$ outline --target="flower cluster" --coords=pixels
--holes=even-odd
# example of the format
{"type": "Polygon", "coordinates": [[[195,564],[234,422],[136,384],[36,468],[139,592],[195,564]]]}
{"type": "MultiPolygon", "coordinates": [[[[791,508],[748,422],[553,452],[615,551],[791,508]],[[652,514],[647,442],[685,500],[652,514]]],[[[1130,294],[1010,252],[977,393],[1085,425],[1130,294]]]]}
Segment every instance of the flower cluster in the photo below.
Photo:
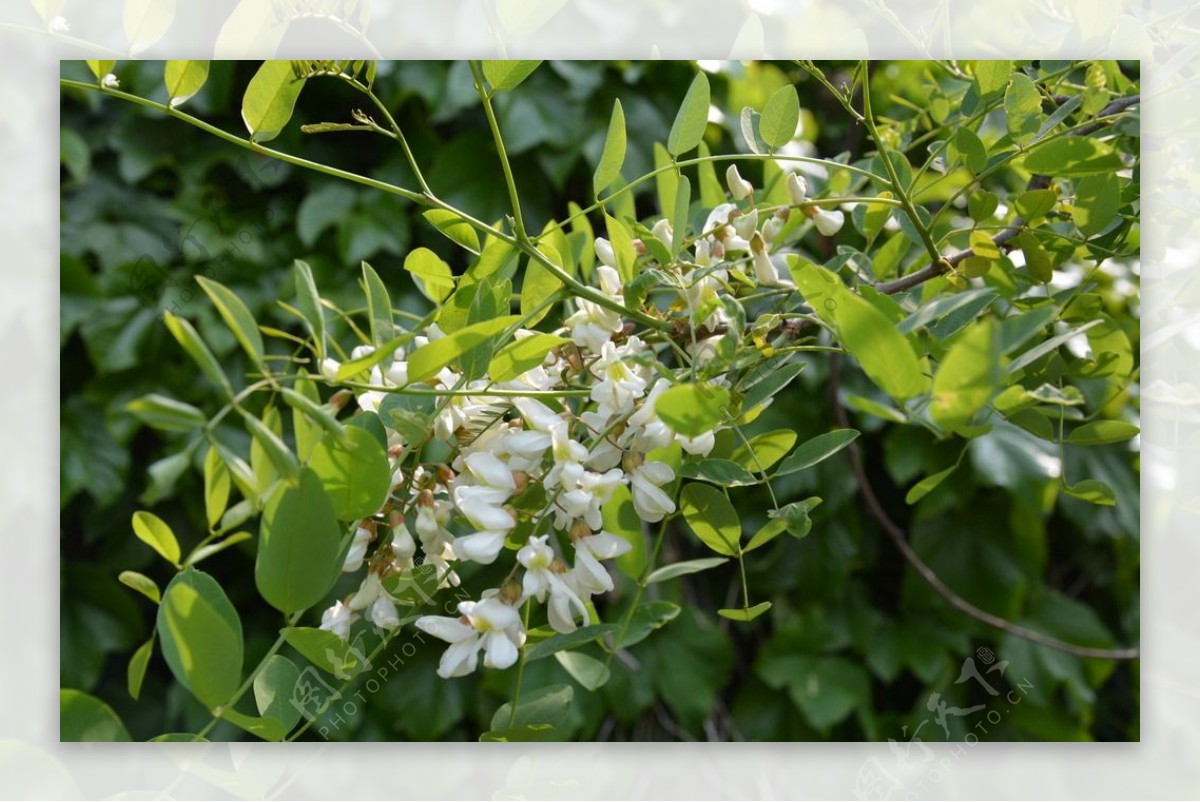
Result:
{"type": "MultiPolygon", "coordinates": [[[[473,672],[482,649],[485,666],[503,669],[515,663],[526,636],[521,605],[544,605],[549,626],[560,634],[594,622],[591,597],[614,590],[614,581],[604,563],[631,551],[631,542],[605,529],[604,509],[624,486],[641,521],[655,523],[676,511],[672,488],[676,475],[668,454],[706,456],[715,447],[716,429],[689,436],[675,431],[658,413],[657,402],[675,381],[668,344],[647,342],[630,332],[622,315],[624,288],[612,243],[600,237],[594,242],[596,295],[576,298],[561,332],[570,342],[548,353],[542,364],[507,382],[468,378],[447,366],[421,387],[442,391],[432,422],[433,435],[451,446],[453,455],[445,464],[410,464],[412,444],[400,430],[388,429],[394,490],[384,509],[357,530],[342,569],[348,573],[368,568],[359,590],[325,610],[320,627],[348,639],[352,623],[361,616],[389,632],[402,622],[383,580],[420,562],[435,567],[441,586],[458,585],[461,563],[492,564],[515,551],[508,577],[499,586],[457,606],[458,617],[425,615],[414,621],[419,629],[448,643],[437,672],[445,678],[473,672]]],[[[753,203],[753,186],[731,166],[725,178],[735,202],[718,205],[678,260],[675,310],[685,310],[690,327],[712,331],[729,322],[729,305],[738,285],[787,286],[772,251],[791,208],[761,215],[753,203]]],[[[371,371],[369,389],[355,392],[360,409],[378,411],[389,393],[409,387],[408,350],[401,349],[371,371]]],[[[805,180],[792,173],[787,180],[790,196],[823,234],[835,233],[843,217],[806,204],[805,180]]],[[[715,336],[686,343],[692,361],[701,362],[713,353],[715,336]]],[[[446,335],[434,324],[411,342],[412,350],[446,335]]],[[[674,237],[669,221],[655,224],[652,234],[668,245],[674,237]]],[[[339,364],[327,359],[321,371],[331,383],[336,380],[339,364]]],[[[712,384],[729,383],[723,373],[706,378],[712,384]]],[[[357,359],[373,351],[362,345],[350,355],[357,359]]],[[[649,252],[644,242],[634,242],[638,253],[649,252]]],[[[535,333],[519,329],[517,340],[535,333]]]]}

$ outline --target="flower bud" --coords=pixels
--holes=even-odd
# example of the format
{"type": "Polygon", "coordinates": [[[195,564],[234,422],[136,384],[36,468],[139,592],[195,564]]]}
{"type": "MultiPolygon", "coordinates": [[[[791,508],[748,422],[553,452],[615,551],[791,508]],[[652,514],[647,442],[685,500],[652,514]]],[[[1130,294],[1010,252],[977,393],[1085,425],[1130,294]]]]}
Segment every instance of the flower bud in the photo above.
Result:
{"type": "Polygon", "coordinates": [[[615,268],[617,264],[613,248],[609,240],[599,237],[595,239],[594,247],[597,258],[605,265],[615,268]]]}
{"type": "Polygon", "coordinates": [[[804,203],[807,199],[807,182],[805,178],[795,173],[790,173],[786,181],[786,187],[793,204],[798,205],[804,203]]]}
{"type": "Polygon", "coordinates": [[[522,585],[514,580],[509,580],[502,585],[496,597],[507,605],[514,606],[520,603],[523,595],[522,585]]]}
{"type": "Polygon", "coordinates": [[[712,247],[710,241],[706,239],[702,239],[696,243],[695,250],[695,262],[698,266],[705,267],[711,264],[712,260],[712,247]]]}
{"type": "Polygon", "coordinates": [[[320,369],[321,375],[328,381],[332,382],[336,381],[340,364],[337,360],[330,358],[326,358],[321,361],[320,369]]]}
{"type": "Polygon", "coordinates": [[[48,30],[53,33],[60,34],[67,34],[70,29],[69,24],[63,16],[59,15],[52,18],[48,24],[48,30]]]}
{"type": "Polygon", "coordinates": [[[753,193],[754,189],[753,185],[741,176],[737,168],[736,164],[730,164],[726,172],[726,182],[730,192],[735,200],[742,200],[748,197],[753,193]]]}
{"type": "Polygon", "coordinates": [[[108,89],[115,89],[119,87],[119,81],[113,73],[108,73],[102,78],[101,83],[102,87],[108,89]]]}
{"type": "Polygon", "coordinates": [[[586,537],[591,536],[593,531],[582,518],[576,520],[571,526],[568,534],[571,541],[574,542],[586,537]]]}

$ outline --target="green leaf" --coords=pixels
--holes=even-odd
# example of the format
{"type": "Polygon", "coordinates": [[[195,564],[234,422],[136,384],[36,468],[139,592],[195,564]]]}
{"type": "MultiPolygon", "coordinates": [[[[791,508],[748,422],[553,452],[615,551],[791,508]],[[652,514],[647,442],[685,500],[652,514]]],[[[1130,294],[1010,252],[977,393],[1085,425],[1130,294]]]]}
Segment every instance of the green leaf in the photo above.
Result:
{"type": "Polygon", "coordinates": [[[1049,283],[1053,277],[1053,265],[1049,255],[1038,239],[1032,232],[1025,230],[1015,238],[1015,242],[1019,245],[1025,258],[1026,268],[1034,280],[1041,283],[1049,283]]]}
{"type": "Polygon", "coordinates": [[[979,174],[987,167],[987,151],[977,134],[969,128],[962,127],[955,132],[953,141],[955,147],[962,159],[964,165],[974,174],[979,174]]]}
{"type": "Polygon", "coordinates": [[[883,312],[864,298],[847,290],[837,276],[824,268],[805,262],[801,264],[794,261],[791,271],[798,288],[812,308],[824,319],[833,325],[846,350],[856,358],[867,376],[892,397],[901,401],[923,393],[929,386],[924,367],[907,339],[898,331],[894,322],[883,312]]]}
{"type": "Polygon", "coordinates": [[[691,483],[684,487],[680,499],[680,508],[686,522],[699,539],[713,551],[726,556],[736,556],[740,551],[741,526],[738,514],[723,491],[704,484],[691,483]]]}
{"type": "MultiPolygon", "coordinates": [[[[195,550],[185,561],[185,565],[194,565],[209,557],[234,545],[252,539],[252,535],[248,532],[242,531],[227,536],[219,541],[195,550]]],[[[230,513],[234,513],[240,506],[246,505],[247,513],[241,520],[248,519],[253,510],[248,501],[243,501],[231,508],[230,513]]],[[[221,524],[227,523],[223,518],[221,524]]]]}
{"type": "Polygon", "coordinates": [[[967,424],[978,410],[986,404],[997,390],[1001,381],[1000,343],[997,326],[992,318],[985,318],[967,329],[957,337],[940,363],[933,382],[930,412],[933,421],[945,431],[953,431],[967,424]]]}
{"type": "Polygon", "coordinates": [[[178,565],[181,553],[177,539],[169,526],[158,517],[147,511],[138,511],[132,515],[132,525],[135,535],[142,541],[150,546],[161,556],[174,565],[178,565]]]}
{"type": "Polygon", "coordinates": [[[317,628],[301,627],[289,627],[282,630],[286,642],[318,668],[340,679],[349,679],[360,670],[358,663],[359,655],[352,644],[343,640],[331,632],[317,628]]]}
{"type": "Polygon", "coordinates": [[[1075,198],[1071,211],[1072,219],[1084,235],[1090,237],[1101,233],[1116,216],[1121,206],[1121,193],[1120,182],[1115,174],[1108,172],[1083,177],[1075,182],[1075,198]]]}
{"type": "Polygon", "coordinates": [[[381,581],[381,585],[397,604],[407,606],[419,606],[430,603],[436,593],[443,578],[437,567],[431,563],[424,563],[411,568],[391,573],[381,581]]]}
{"type": "Polygon", "coordinates": [[[674,563],[659,568],[650,573],[646,580],[647,585],[663,582],[680,576],[698,573],[728,562],[728,558],[722,557],[696,559],[674,563]]]}
{"type": "MultiPolygon", "coordinates": [[[[242,409],[241,415],[251,434],[254,442],[263,452],[278,475],[288,479],[294,479],[300,470],[299,461],[279,435],[270,426],[242,409]]],[[[278,421],[278,414],[273,408],[266,413],[271,415],[273,420],[278,421]]],[[[256,467],[256,473],[260,473],[257,462],[252,452],[252,462],[256,467]]],[[[260,486],[265,487],[270,481],[260,482],[260,486]]]]}
{"type": "Polygon", "coordinates": [[[718,424],[724,421],[730,405],[729,390],[716,384],[676,384],[661,394],[655,402],[655,412],[675,433],[688,437],[696,437],[710,431],[718,424]]]}
{"type": "Polygon", "coordinates": [[[571,341],[563,337],[539,332],[512,342],[498,350],[489,363],[487,372],[494,382],[505,382],[516,378],[528,371],[541,365],[551,350],[571,341]]]}
{"type": "Polygon", "coordinates": [[[207,80],[209,72],[209,61],[203,60],[171,60],[166,62],[164,70],[164,82],[170,99],[169,104],[172,108],[177,107],[195,95],[203,86],[207,80]]]}
{"type": "Polygon", "coordinates": [[[1051,211],[1058,202],[1058,193],[1053,190],[1047,189],[1043,190],[1032,190],[1023,193],[1016,198],[1015,206],[1019,214],[1028,222],[1037,221],[1051,211]]]}
{"type": "Polygon", "coordinates": [[[790,455],[783,462],[773,476],[781,476],[807,469],[827,459],[849,445],[859,436],[860,432],[853,429],[838,429],[813,437],[802,444],[790,455]]]}
{"type": "MultiPolygon", "coordinates": [[[[563,286],[562,281],[543,265],[531,258],[527,265],[521,288],[519,308],[524,321],[523,326],[534,326],[552,311],[553,305],[547,303],[563,286]]],[[[550,262],[561,269],[564,264],[557,250],[547,243],[543,243],[537,248],[550,262]]]]}
{"type": "MultiPolygon", "coordinates": [[[[689,178],[685,175],[680,175],[676,189],[675,202],[672,217],[672,240],[670,244],[672,258],[677,256],[681,250],[687,235],[689,214],[691,202],[691,184],[689,178]]],[[[652,237],[651,241],[657,239],[652,237]]]]}
{"type": "Polygon", "coordinates": [[[634,280],[636,272],[635,266],[637,255],[632,241],[632,237],[624,224],[614,217],[605,213],[606,232],[613,249],[618,272],[624,282],[630,282],[634,280]]]}
{"type": "MultiPolygon", "coordinates": [[[[280,483],[267,501],[260,524],[258,550],[255,566],[255,582],[261,596],[275,608],[287,614],[306,609],[321,600],[332,587],[339,574],[343,532],[320,477],[311,468],[301,470],[298,484],[280,483]]],[[[369,433],[361,432],[374,444],[369,433]]]]}
{"type": "Polygon", "coordinates": [[[104,76],[113,72],[116,62],[115,60],[86,60],[86,64],[93,74],[98,80],[103,79],[104,76]]]}
{"type": "Polygon", "coordinates": [[[522,319],[518,316],[509,315],[483,321],[468,326],[418,348],[409,354],[408,365],[408,377],[410,384],[415,384],[433,377],[442,369],[472,349],[480,346],[522,319]]]}
{"type": "Polygon", "coordinates": [[[1102,480],[1094,479],[1084,479],[1074,486],[1063,484],[1063,492],[1072,497],[1094,504],[1102,506],[1114,506],[1116,502],[1116,496],[1112,487],[1102,480]]]}
{"type": "Polygon", "coordinates": [[[229,501],[229,491],[233,481],[229,477],[229,469],[221,459],[221,454],[214,448],[210,448],[209,453],[204,455],[204,515],[210,529],[220,520],[229,501]]]}
{"type": "Polygon", "coordinates": [[[614,639],[614,650],[631,647],[648,637],[652,631],[658,630],[677,617],[681,610],[680,606],[672,602],[661,600],[644,602],[639,605],[630,619],[628,627],[614,639]]]}
{"type": "Polygon", "coordinates": [[[756,154],[765,155],[769,153],[770,148],[764,140],[761,134],[761,114],[750,107],[743,107],[740,117],[740,129],[750,151],[756,154]]]}
{"type": "Polygon", "coordinates": [[[326,327],[323,308],[310,266],[304,261],[297,259],[294,264],[297,306],[315,342],[315,348],[318,359],[323,359],[326,352],[326,327]]]}
{"type": "Polygon", "coordinates": [[[625,158],[627,142],[624,112],[619,98],[615,100],[601,156],[593,177],[593,193],[598,197],[601,192],[612,184],[620,174],[625,158]]]}
{"type": "Polygon", "coordinates": [[[1081,136],[1065,136],[1038,144],[1030,151],[1024,162],[1025,169],[1033,173],[1056,176],[1074,176],[1101,173],[1111,173],[1124,167],[1122,160],[1111,144],[1099,140],[1081,136]]]}
{"type": "Polygon", "coordinates": [[[607,683],[611,675],[608,666],[596,659],[577,651],[560,651],[555,654],[555,658],[571,677],[587,690],[596,691],[607,683]]]}
{"type": "Polygon", "coordinates": [[[127,690],[131,698],[138,701],[146,673],[152,655],[156,637],[153,635],[135,651],[128,664],[126,674],[127,690]]]}
{"type": "Polygon", "coordinates": [[[218,583],[207,574],[189,566],[177,574],[166,589],[157,617],[157,630],[164,658],[176,679],[210,710],[225,705],[241,683],[243,658],[242,626],[237,612],[218,583]]]}
{"type": "Polygon", "coordinates": [[[619,629],[618,624],[607,623],[603,624],[595,624],[577,629],[571,633],[557,634],[525,647],[525,659],[527,663],[553,655],[560,651],[576,648],[592,642],[605,635],[615,632],[619,629]]]}
{"type": "Polygon", "coordinates": [[[557,728],[549,724],[529,724],[516,727],[494,730],[489,730],[481,734],[479,738],[479,742],[526,742],[549,741],[554,740],[557,728]]]}
{"type": "Polygon", "coordinates": [[[196,280],[212,301],[223,319],[245,351],[257,365],[262,365],[264,352],[262,339],[256,323],[245,303],[234,293],[222,284],[202,276],[197,276],[196,280]]]}
{"type": "Polygon", "coordinates": [[[405,259],[403,266],[413,277],[418,289],[428,298],[436,304],[440,304],[453,292],[455,285],[454,277],[449,265],[428,248],[421,247],[409,252],[405,259]]]}
{"type": "Polygon", "coordinates": [[[253,141],[262,142],[275,138],[287,124],[293,112],[294,105],[307,79],[296,76],[290,61],[280,60],[269,60],[263,62],[249,83],[243,97],[241,115],[253,141]]]}
{"type": "Polygon", "coordinates": [[[109,705],[96,697],[76,689],[60,689],[60,724],[59,741],[64,742],[127,742],[132,739],[120,718],[109,705]]]}
{"type": "Polygon", "coordinates": [[[757,435],[751,438],[744,444],[736,449],[731,456],[732,461],[752,472],[764,472],[782,459],[791,449],[797,438],[797,433],[790,429],[779,429],[757,435]]]}
{"type": "Polygon", "coordinates": [[[685,96],[669,133],[667,147],[670,154],[676,158],[696,147],[703,138],[707,124],[710,102],[710,92],[708,80],[704,72],[700,71],[695,76],[685,96]]]}
{"type": "MultiPolygon", "coordinates": [[[[285,402],[295,410],[301,413],[308,419],[330,434],[339,439],[345,439],[345,428],[333,415],[328,408],[319,404],[300,392],[285,387],[281,389],[281,394],[285,402]]],[[[298,382],[298,384],[312,384],[309,382],[298,382]]],[[[308,456],[312,456],[310,450],[308,456]]]]}
{"type": "Polygon", "coordinates": [[[289,731],[297,724],[301,714],[300,708],[292,702],[301,673],[297,666],[286,657],[277,654],[271,656],[254,680],[253,689],[257,709],[261,715],[278,721],[282,724],[285,732],[289,731]]]}
{"type": "Polygon", "coordinates": [[[266,741],[275,742],[282,741],[287,734],[282,723],[274,718],[262,718],[245,714],[234,710],[225,710],[223,719],[251,734],[266,741]]]}
{"type": "Polygon", "coordinates": [[[321,495],[328,497],[335,518],[348,522],[372,516],[384,505],[390,492],[392,471],[386,452],[371,433],[359,427],[345,427],[345,439],[323,441],[316,446],[307,465],[325,489],[321,495]]]}
{"type": "Polygon", "coordinates": [[[1008,366],[1008,374],[1013,374],[1061,346],[1079,334],[1101,324],[1102,320],[1093,320],[1046,340],[1025,351],[1008,366]]]}
{"type": "Polygon", "coordinates": [[[999,197],[994,193],[979,189],[971,192],[968,198],[968,211],[971,218],[978,223],[990,219],[997,209],[999,204],[999,197]]]}
{"type": "Polygon", "coordinates": [[[570,711],[574,695],[573,689],[569,684],[547,686],[521,695],[516,701],[514,715],[512,702],[503,704],[492,717],[490,729],[494,731],[512,727],[519,727],[538,724],[547,724],[555,728],[564,722],[570,711]]]}
{"type": "Polygon", "coordinates": [[[443,209],[431,209],[422,213],[423,217],[449,239],[475,255],[480,254],[480,244],[478,233],[462,216],[455,212],[443,209]]]}
{"type": "Polygon", "coordinates": [[[757,484],[761,480],[753,475],[750,471],[731,460],[716,458],[707,458],[694,463],[686,463],[679,469],[679,475],[723,486],[741,486],[757,484]]]}
{"type": "Polygon", "coordinates": [[[795,87],[789,83],[775,91],[763,109],[759,125],[759,132],[764,142],[771,148],[779,148],[791,141],[796,133],[800,117],[799,99],[795,87]]]}
{"type": "Polygon", "coordinates": [[[161,594],[158,585],[150,578],[138,572],[127,570],[120,572],[118,579],[122,584],[138,592],[156,604],[161,601],[161,594]]]}
{"type": "Polygon", "coordinates": [[[124,408],[144,423],[158,429],[166,431],[190,431],[204,426],[208,421],[200,410],[189,404],[157,394],[150,394],[128,402],[124,408]]]}
{"type": "Polygon", "coordinates": [[[377,350],[396,337],[391,300],[386,286],[377,273],[365,260],[362,264],[363,279],[366,292],[372,342],[377,350]]]}
{"type": "Polygon", "coordinates": [[[768,601],[764,601],[747,609],[741,608],[730,608],[720,609],[717,611],[718,615],[730,620],[745,622],[750,622],[771,608],[772,603],[768,601]]]}
{"type": "Polygon", "coordinates": [[[1007,60],[981,60],[974,63],[974,71],[980,97],[986,97],[1005,88],[1008,83],[1008,78],[1012,71],[1012,62],[1007,60]]]}
{"type": "Polygon", "coordinates": [[[698,152],[698,157],[705,160],[700,162],[697,166],[697,171],[701,205],[705,208],[710,209],[726,201],[724,188],[716,173],[715,165],[710,159],[711,153],[706,143],[700,142],[698,152]]]}
{"type": "Polygon", "coordinates": [[[495,91],[510,91],[515,88],[539,67],[542,62],[538,60],[486,60],[482,62],[482,71],[489,84],[495,91]]]}
{"type": "Polygon", "coordinates": [[[200,368],[202,373],[216,386],[223,389],[227,395],[232,396],[233,390],[219,363],[188,320],[178,317],[169,312],[164,312],[164,320],[171,334],[200,368]]]}
{"type": "Polygon", "coordinates": [[[1021,72],[1014,72],[1005,94],[1004,105],[1007,118],[1007,129],[1016,141],[1023,141],[1037,133],[1042,121],[1041,98],[1033,81],[1021,72]]]}
{"type": "Polygon", "coordinates": [[[787,532],[798,539],[806,537],[811,532],[812,522],[808,513],[821,503],[821,498],[811,497],[803,501],[790,503],[776,510],[772,510],[769,514],[773,520],[783,520],[787,532]]]}
{"type": "Polygon", "coordinates": [[[307,462],[317,442],[321,439],[321,435],[310,420],[319,420],[319,412],[308,413],[314,407],[324,412],[320,405],[320,395],[315,382],[303,367],[297,371],[292,387],[283,389],[282,394],[286,403],[293,408],[292,420],[297,456],[303,462],[307,462]]]}
{"type": "Polygon", "coordinates": [[[910,505],[915,504],[927,495],[938,486],[956,470],[959,465],[955,464],[949,468],[927,476],[910,489],[905,498],[906,503],[910,505]]]}
{"type": "Polygon", "coordinates": [[[126,0],[123,7],[122,19],[124,28],[130,47],[130,54],[136,54],[160,39],[173,24],[175,12],[175,0],[126,0]]]}
{"type": "Polygon", "coordinates": [[[762,546],[774,539],[788,529],[788,521],[782,518],[772,518],[758,530],[743,549],[743,553],[747,553],[762,546]]]}
{"type": "Polygon", "coordinates": [[[1126,441],[1139,434],[1140,430],[1138,426],[1124,421],[1114,420],[1100,420],[1085,424],[1074,429],[1067,438],[1068,444],[1086,446],[1104,445],[1126,441]]]}

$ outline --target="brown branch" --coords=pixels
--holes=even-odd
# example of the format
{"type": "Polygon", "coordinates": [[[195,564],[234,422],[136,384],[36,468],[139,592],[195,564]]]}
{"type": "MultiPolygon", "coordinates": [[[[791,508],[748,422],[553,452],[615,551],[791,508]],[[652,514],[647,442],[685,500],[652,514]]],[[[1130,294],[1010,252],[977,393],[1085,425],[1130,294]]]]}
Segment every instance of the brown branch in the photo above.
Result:
{"type": "MultiPolygon", "coordinates": [[[[1109,649],[1079,646],[1012,622],[981,609],[959,595],[944,582],[915,551],[908,541],[904,530],[892,520],[877,497],[864,469],[859,443],[853,442],[848,449],[853,473],[871,515],[894,543],[905,559],[921,578],[955,609],[985,624],[1014,636],[1079,657],[1118,660],[1135,660],[1140,658],[1139,648],[1109,649]]],[[[839,398],[840,359],[838,354],[833,354],[830,370],[830,392],[838,424],[843,428],[851,428],[848,415],[839,398]]]]}

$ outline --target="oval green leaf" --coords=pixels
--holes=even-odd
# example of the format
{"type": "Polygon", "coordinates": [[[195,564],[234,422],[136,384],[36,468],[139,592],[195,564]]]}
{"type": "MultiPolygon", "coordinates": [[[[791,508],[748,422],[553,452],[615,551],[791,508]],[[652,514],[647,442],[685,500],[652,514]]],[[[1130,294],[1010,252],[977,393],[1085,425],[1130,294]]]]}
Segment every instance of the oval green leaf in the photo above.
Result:
{"type": "Polygon", "coordinates": [[[716,553],[728,556],[736,556],[740,550],[741,525],[738,514],[722,490],[704,484],[692,483],[684,487],[680,499],[680,508],[686,522],[699,539],[716,553]]]}
{"type": "Polygon", "coordinates": [[[800,117],[799,99],[795,87],[788,83],[775,92],[764,107],[759,124],[759,132],[763,141],[772,148],[779,148],[791,141],[795,135],[800,117]]]}
{"type": "Polygon", "coordinates": [[[655,402],[655,412],[673,431],[687,437],[696,437],[710,431],[718,424],[725,420],[730,404],[729,391],[723,387],[706,384],[678,384],[662,393],[655,402]]]}
{"type": "Polygon", "coordinates": [[[619,174],[625,158],[627,142],[624,112],[620,99],[615,99],[613,108],[601,157],[597,165],[593,178],[593,190],[597,196],[615,181],[619,174]]]}
{"type": "Polygon", "coordinates": [[[225,705],[240,685],[242,677],[243,651],[242,628],[238,614],[220,586],[210,575],[193,568],[185,568],[168,585],[158,611],[157,630],[164,658],[176,679],[210,710],[225,705]]]}
{"type": "Polygon", "coordinates": [[[171,60],[166,62],[164,70],[164,82],[170,99],[168,104],[173,108],[177,107],[191,98],[201,89],[207,80],[209,72],[209,60],[171,60]]]}
{"type": "Polygon", "coordinates": [[[297,76],[290,61],[282,60],[265,60],[249,83],[243,97],[241,115],[253,141],[262,142],[272,139],[280,133],[291,117],[295,103],[305,83],[305,79],[297,76]]]}
{"type": "Polygon", "coordinates": [[[710,102],[710,89],[706,74],[701,71],[696,74],[684,98],[668,136],[667,149],[672,156],[677,157],[695,148],[703,138],[707,124],[710,102]]]}
{"type": "Polygon", "coordinates": [[[362,427],[345,427],[343,440],[324,440],[316,446],[308,464],[309,469],[321,482],[337,519],[349,522],[374,515],[387,500],[391,487],[391,469],[386,452],[371,433],[362,427]]]}
{"type": "Polygon", "coordinates": [[[151,547],[161,556],[174,565],[178,565],[181,553],[178,542],[171,528],[158,517],[147,511],[138,511],[132,515],[132,526],[135,534],[138,538],[151,547]]]}
{"type": "Polygon", "coordinates": [[[131,738],[121,719],[110,706],[95,696],[73,689],[61,689],[60,694],[60,726],[59,741],[64,742],[129,742],[131,738]]]}
{"type": "MultiPolygon", "coordinates": [[[[267,501],[260,526],[258,552],[255,567],[255,582],[260,593],[267,602],[286,614],[306,609],[318,602],[331,589],[339,574],[342,545],[342,528],[321,480],[312,469],[301,470],[298,484],[280,483],[267,501]]],[[[361,432],[377,447],[369,433],[361,432]]]]}

